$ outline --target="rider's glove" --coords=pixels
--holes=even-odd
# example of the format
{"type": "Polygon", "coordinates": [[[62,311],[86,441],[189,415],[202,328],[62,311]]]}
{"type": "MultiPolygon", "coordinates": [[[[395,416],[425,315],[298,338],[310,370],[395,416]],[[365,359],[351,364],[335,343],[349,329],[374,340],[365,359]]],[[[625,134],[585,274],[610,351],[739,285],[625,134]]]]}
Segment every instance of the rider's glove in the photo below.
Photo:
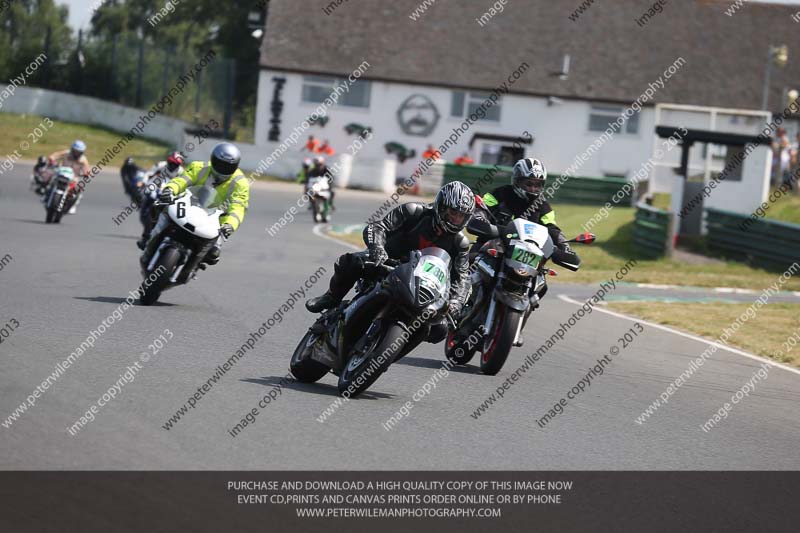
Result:
{"type": "Polygon", "coordinates": [[[456,299],[450,299],[448,307],[448,312],[454,320],[458,320],[463,308],[463,305],[460,300],[456,299]]]}
{"type": "Polygon", "coordinates": [[[558,245],[559,248],[563,253],[572,254],[574,253],[570,246],[568,242],[563,242],[558,245]]]}
{"type": "Polygon", "coordinates": [[[220,234],[224,236],[227,240],[230,236],[234,231],[234,229],[231,224],[227,223],[224,223],[220,228],[220,234]]]}
{"type": "Polygon", "coordinates": [[[170,204],[173,202],[174,195],[172,190],[166,187],[159,195],[159,201],[163,203],[170,204]]]}
{"type": "Polygon", "coordinates": [[[389,257],[387,253],[383,247],[379,246],[372,246],[369,251],[369,260],[377,266],[379,266],[385,262],[389,257]]]}

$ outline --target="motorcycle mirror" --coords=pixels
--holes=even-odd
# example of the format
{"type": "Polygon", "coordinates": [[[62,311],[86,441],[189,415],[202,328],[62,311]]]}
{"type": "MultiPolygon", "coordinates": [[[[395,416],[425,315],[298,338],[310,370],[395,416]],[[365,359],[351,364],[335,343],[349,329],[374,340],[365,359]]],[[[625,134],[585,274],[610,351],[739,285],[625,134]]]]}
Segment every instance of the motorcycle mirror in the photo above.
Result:
{"type": "Polygon", "coordinates": [[[568,242],[574,242],[588,245],[593,243],[597,237],[593,234],[588,232],[580,234],[570,241],[568,242]]]}

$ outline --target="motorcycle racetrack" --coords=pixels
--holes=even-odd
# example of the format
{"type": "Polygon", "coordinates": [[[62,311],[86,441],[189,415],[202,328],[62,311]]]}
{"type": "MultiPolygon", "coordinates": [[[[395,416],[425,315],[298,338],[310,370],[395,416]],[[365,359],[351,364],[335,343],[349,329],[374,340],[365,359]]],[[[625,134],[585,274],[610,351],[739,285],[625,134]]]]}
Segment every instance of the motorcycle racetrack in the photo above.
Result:
{"type": "MultiPolygon", "coordinates": [[[[335,260],[348,246],[314,234],[310,212],[303,206],[296,217],[272,236],[267,232],[301,196],[301,186],[263,182],[253,186],[250,208],[242,227],[223,248],[222,260],[187,285],[166,291],[155,307],[129,306],[126,300],[141,284],[136,243],[141,227],[135,212],[117,224],[127,202],[117,172],[103,173],[89,185],[76,215],[64,217],[60,225],[47,225],[41,201],[29,190],[30,167],[21,163],[0,177],[0,326],[17,323],[0,343],[0,469],[152,470],[237,469],[548,470],[673,470],[795,470],[800,468],[800,373],[720,347],[697,368],[693,365],[710,343],[596,309],[577,320],[538,358],[524,361],[559,330],[600,286],[554,285],[525,328],[525,346],[514,349],[500,374],[491,377],[478,373],[477,358],[468,366],[443,370],[443,345],[423,344],[387,371],[365,394],[348,402],[338,398],[333,374],[310,386],[286,378],[290,356],[314,317],[303,308],[306,299],[324,292],[335,260]],[[67,368],[64,360],[79,350],[67,368]]],[[[337,190],[335,224],[362,224],[386,198],[376,193],[337,190]]]]}

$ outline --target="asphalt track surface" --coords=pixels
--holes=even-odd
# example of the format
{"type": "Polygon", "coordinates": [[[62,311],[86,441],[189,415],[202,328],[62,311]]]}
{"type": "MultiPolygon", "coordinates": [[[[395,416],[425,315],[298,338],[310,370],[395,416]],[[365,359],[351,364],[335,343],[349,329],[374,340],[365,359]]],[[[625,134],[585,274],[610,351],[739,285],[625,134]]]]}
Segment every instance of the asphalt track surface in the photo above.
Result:
{"type": "MultiPolygon", "coordinates": [[[[301,305],[309,293],[320,294],[327,284],[327,274],[228,372],[168,431],[162,427],[213,374],[321,265],[328,269],[346,246],[315,236],[307,211],[272,238],[265,232],[301,194],[298,186],[259,183],[252,192],[251,207],[242,228],[225,247],[221,262],[188,285],[165,292],[159,306],[129,308],[10,428],[0,426],[0,469],[453,469],[683,469],[800,469],[800,375],[777,367],[709,433],[699,428],[759,370],[759,361],[720,349],[642,426],[634,421],[708,345],[649,325],[564,411],[541,429],[535,421],[574,386],[634,323],[621,317],[595,311],[581,320],[477,420],[470,415],[533,351],[579,308],[558,295],[588,296],[596,287],[555,286],[526,328],[526,345],[514,350],[500,375],[482,376],[475,365],[454,369],[417,403],[412,397],[444,363],[442,345],[424,344],[384,374],[365,395],[343,405],[323,423],[317,417],[337,399],[334,375],[312,385],[291,383],[234,439],[228,431],[287,375],[289,356],[313,318],[301,305]],[[67,430],[167,328],[175,335],[90,422],[72,437],[67,430]],[[382,425],[408,401],[414,408],[389,432],[382,425]]],[[[112,220],[126,204],[116,173],[103,174],[90,184],[79,212],[56,226],[44,225],[44,210],[27,185],[28,168],[19,168],[0,176],[0,255],[14,258],[0,270],[0,326],[15,318],[20,327],[0,344],[0,422],[6,417],[139,286],[137,236],[140,229],[135,215],[117,227],[112,220]]],[[[342,191],[337,197],[336,223],[353,224],[364,221],[383,200],[379,194],[342,191]]]]}

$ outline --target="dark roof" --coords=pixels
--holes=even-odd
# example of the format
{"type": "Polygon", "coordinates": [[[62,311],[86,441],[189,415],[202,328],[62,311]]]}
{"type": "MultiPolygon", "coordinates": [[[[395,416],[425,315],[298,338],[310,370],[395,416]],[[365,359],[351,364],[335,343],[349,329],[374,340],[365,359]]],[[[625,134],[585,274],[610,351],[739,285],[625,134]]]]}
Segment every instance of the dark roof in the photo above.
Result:
{"type": "Polygon", "coordinates": [[[408,18],[423,0],[344,1],[328,16],[322,9],[338,0],[271,0],[262,51],[261,67],[308,73],[348,75],[365,59],[371,65],[363,78],[409,83],[490,90],[500,84],[524,61],[532,66],[512,88],[512,92],[614,102],[632,102],[680,56],[687,62],[655,97],[655,102],[676,103],[759,109],[768,45],[788,44],[790,51],[787,67],[773,69],[770,100],[772,110],[779,109],[783,88],[800,88],[800,25],[790,18],[800,7],[747,3],[732,17],[724,13],[734,1],[668,0],[662,11],[641,28],[635,22],[654,2],[649,0],[596,1],[576,22],[568,18],[583,0],[506,0],[505,9],[482,27],[475,21],[496,2],[489,0],[468,3],[461,0],[436,0],[416,22],[408,18]],[[572,56],[569,78],[564,81],[551,74],[560,71],[564,54],[572,56]]]}

